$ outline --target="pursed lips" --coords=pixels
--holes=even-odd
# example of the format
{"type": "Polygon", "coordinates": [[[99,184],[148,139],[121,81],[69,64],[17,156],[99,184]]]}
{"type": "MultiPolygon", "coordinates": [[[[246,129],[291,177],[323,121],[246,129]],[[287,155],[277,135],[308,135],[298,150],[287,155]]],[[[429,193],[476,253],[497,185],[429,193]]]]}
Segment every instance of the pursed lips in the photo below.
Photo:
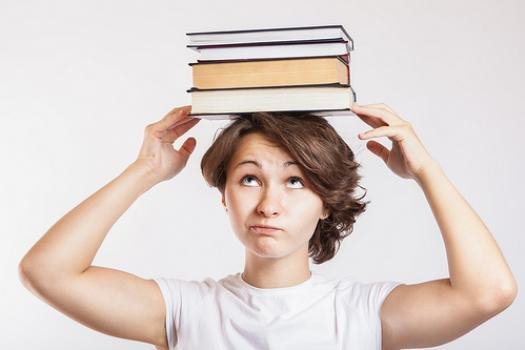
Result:
{"type": "Polygon", "coordinates": [[[250,226],[250,230],[251,229],[257,233],[264,233],[269,234],[274,233],[277,231],[281,230],[280,228],[267,225],[254,225],[250,226]]]}

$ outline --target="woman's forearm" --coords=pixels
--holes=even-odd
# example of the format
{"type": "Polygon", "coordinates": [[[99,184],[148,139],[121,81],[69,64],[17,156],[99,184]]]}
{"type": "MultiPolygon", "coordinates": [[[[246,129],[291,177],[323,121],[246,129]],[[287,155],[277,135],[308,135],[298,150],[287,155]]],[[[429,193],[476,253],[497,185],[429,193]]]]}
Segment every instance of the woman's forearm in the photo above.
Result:
{"type": "Polygon", "coordinates": [[[81,273],[90,266],[98,250],[111,227],[139,196],[155,184],[147,168],[136,163],[132,163],[118,176],[74,208],[54,224],[36,244],[29,250],[20,263],[21,269],[27,274],[37,276],[41,274],[48,278],[52,276],[61,276],[81,273]]]}
{"type": "Polygon", "coordinates": [[[422,189],[439,226],[445,245],[452,288],[474,298],[490,303],[505,303],[509,299],[513,299],[517,288],[515,280],[496,242],[483,222],[480,218],[449,180],[441,168],[437,163],[432,163],[415,179],[422,189]]]}

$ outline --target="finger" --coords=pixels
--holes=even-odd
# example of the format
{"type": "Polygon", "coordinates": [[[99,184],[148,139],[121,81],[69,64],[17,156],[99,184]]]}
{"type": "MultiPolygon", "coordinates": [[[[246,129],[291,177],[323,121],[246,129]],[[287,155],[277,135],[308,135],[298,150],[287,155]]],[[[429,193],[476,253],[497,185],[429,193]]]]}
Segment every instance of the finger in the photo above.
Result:
{"type": "Polygon", "coordinates": [[[382,126],[386,126],[388,125],[379,118],[360,114],[355,114],[364,122],[368,125],[374,128],[377,128],[382,126]]]}
{"type": "Polygon", "coordinates": [[[156,123],[156,131],[163,131],[168,129],[172,127],[182,120],[186,119],[191,110],[191,105],[185,105],[187,106],[177,107],[170,111],[166,116],[156,123]]]}
{"type": "Polygon", "coordinates": [[[379,143],[374,141],[370,141],[366,143],[367,149],[368,149],[373,153],[379,157],[387,164],[388,160],[390,152],[386,147],[379,143]]]}
{"type": "Polygon", "coordinates": [[[198,123],[202,119],[196,118],[189,118],[185,119],[166,131],[162,137],[162,141],[165,142],[172,143],[181,136],[198,123]]]}
{"type": "Polygon", "coordinates": [[[392,113],[397,114],[394,110],[387,105],[382,103],[377,103],[379,104],[372,104],[362,105],[362,106],[374,108],[387,110],[388,111],[392,113]]]}
{"type": "Polygon", "coordinates": [[[179,150],[179,153],[184,157],[186,161],[194,150],[196,146],[196,139],[192,137],[189,138],[183,143],[179,150]]]}
{"type": "Polygon", "coordinates": [[[386,123],[381,117],[369,115],[365,115],[361,110],[357,111],[358,105],[354,104],[352,107],[352,111],[364,122],[370,126],[374,127],[372,128],[377,128],[383,126],[387,126],[390,125],[386,123]]]}
{"type": "Polygon", "coordinates": [[[372,107],[365,106],[361,106],[356,103],[352,104],[352,111],[358,115],[358,116],[363,115],[380,119],[381,121],[390,126],[404,123],[405,121],[395,114],[385,109],[381,109],[372,107]]]}
{"type": "Polygon", "coordinates": [[[405,139],[404,128],[400,126],[385,126],[367,131],[358,135],[361,140],[366,140],[372,138],[384,137],[384,136],[388,137],[391,141],[401,141],[405,139]]]}

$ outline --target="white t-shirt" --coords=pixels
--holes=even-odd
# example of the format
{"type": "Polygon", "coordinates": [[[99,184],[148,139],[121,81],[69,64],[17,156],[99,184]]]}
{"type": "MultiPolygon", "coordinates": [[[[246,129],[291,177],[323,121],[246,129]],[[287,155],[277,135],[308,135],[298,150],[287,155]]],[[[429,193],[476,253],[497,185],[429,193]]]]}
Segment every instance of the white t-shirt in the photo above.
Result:
{"type": "Polygon", "coordinates": [[[217,349],[284,349],[288,350],[297,349],[381,349],[381,331],[380,308],[385,298],[400,282],[386,282],[360,283],[349,277],[338,279],[330,279],[313,271],[311,277],[306,281],[293,287],[261,289],[250,285],[243,280],[240,273],[230,275],[218,281],[208,278],[201,282],[176,279],[160,278],[154,279],[159,286],[166,305],[166,330],[169,349],[217,349]]]}

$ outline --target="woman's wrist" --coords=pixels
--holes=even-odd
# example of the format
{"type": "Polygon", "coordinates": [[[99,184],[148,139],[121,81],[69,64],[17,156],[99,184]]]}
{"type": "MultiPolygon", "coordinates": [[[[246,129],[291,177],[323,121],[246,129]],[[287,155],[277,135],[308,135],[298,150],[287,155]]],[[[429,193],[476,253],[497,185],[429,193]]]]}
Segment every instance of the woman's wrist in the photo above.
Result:
{"type": "Polygon", "coordinates": [[[421,187],[433,177],[437,175],[442,173],[442,169],[439,163],[438,164],[435,160],[431,159],[425,164],[415,176],[415,180],[421,187]]]}
{"type": "Polygon", "coordinates": [[[160,182],[157,177],[155,173],[147,165],[142,163],[138,161],[135,161],[126,168],[125,172],[132,173],[137,180],[140,184],[144,192],[145,192],[160,182]]]}

